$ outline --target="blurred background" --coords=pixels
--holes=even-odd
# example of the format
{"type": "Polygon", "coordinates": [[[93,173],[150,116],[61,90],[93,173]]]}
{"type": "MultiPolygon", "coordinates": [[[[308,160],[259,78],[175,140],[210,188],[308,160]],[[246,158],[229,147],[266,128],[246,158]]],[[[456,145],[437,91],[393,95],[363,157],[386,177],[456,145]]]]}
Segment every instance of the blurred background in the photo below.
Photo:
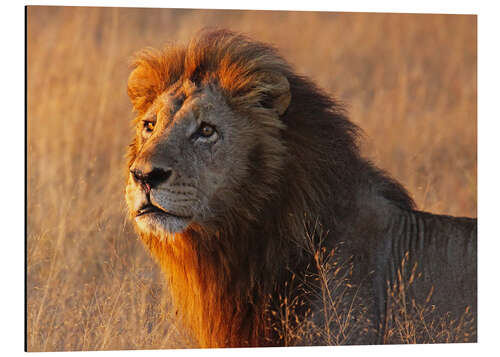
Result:
{"type": "Polygon", "coordinates": [[[477,16],[261,11],[228,11],[115,8],[49,7],[30,6],[28,10],[27,25],[28,194],[27,329],[28,351],[43,351],[176,348],[193,346],[170,309],[167,290],[157,267],[136,237],[125,217],[124,187],[126,146],[132,137],[130,122],[133,116],[126,92],[130,60],[135,51],[147,46],[160,47],[170,41],[185,42],[203,27],[227,28],[244,32],[256,39],[274,44],[299,73],[308,76],[347,106],[351,119],[363,129],[362,153],[389,172],[409,190],[421,210],[461,216],[476,216],[477,112],[477,16]]]}

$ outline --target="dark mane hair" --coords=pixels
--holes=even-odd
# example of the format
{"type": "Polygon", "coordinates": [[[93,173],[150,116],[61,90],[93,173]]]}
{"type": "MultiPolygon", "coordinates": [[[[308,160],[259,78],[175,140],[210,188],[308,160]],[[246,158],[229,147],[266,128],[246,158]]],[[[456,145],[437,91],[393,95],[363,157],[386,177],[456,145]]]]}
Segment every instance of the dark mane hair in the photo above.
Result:
{"type": "MultiPolygon", "coordinates": [[[[164,237],[141,233],[142,239],[163,268],[171,289],[175,305],[201,345],[209,347],[280,345],[272,330],[273,318],[269,308],[277,297],[284,294],[285,284],[292,275],[303,275],[313,261],[304,248],[308,228],[319,222],[329,232],[327,246],[331,248],[337,243],[336,239],[356,214],[355,208],[356,194],[366,180],[391,204],[410,211],[415,205],[403,187],[360,157],[357,142],[358,128],[348,120],[342,106],[306,78],[294,73],[290,65],[270,46],[229,31],[201,31],[187,46],[169,45],[163,51],[145,50],[136,55],[128,85],[128,92],[139,118],[159,95],[176,83],[188,79],[198,86],[215,85],[220,89],[232,110],[271,126],[281,128],[279,137],[269,137],[269,142],[278,142],[287,150],[280,155],[281,165],[272,170],[259,164],[265,155],[276,155],[257,147],[251,158],[254,181],[237,194],[245,198],[244,207],[232,207],[231,214],[219,218],[210,226],[192,226],[173,240],[167,242],[164,237]],[[273,80],[277,74],[287,79],[291,98],[290,104],[279,117],[268,115],[277,86],[273,80]]],[[[129,168],[138,152],[134,141],[129,150],[129,168]]]]}

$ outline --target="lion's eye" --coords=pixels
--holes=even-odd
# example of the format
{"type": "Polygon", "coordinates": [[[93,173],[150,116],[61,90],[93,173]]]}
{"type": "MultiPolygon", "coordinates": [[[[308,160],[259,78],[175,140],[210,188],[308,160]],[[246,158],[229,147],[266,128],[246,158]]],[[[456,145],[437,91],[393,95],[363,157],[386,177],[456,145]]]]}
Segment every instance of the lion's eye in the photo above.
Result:
{"type": "Polygon", "coordinates": [[[144,124],[144,130],[148,133],[152,132],[153,131],[155,126],[155,122],[149,121],[145,121],[144,124]]]}
{"type": "Polygon", "coordinates": [[[213,143],[218,140],[219,136],[217,135],[219,135],[215,127],[215,126],[209,124],[204,122],[202,122],[198,129],[192,134],[191,139],[195,141],[197,140],[201,140],[203,142],[208,142],[213,143]]]}
{"type": "Polygon", "coordinates": [[[207,138],[212,136],[215,132],[215,128],[212,126],[206,123],[203,123],[199,130],[200,136],[207,138]]]}

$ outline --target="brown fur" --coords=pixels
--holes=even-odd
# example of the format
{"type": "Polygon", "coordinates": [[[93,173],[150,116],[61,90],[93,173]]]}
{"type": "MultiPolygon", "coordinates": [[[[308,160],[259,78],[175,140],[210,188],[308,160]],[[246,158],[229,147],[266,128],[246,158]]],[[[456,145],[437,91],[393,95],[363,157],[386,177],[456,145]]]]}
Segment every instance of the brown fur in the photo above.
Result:
{"type": "MultiPolygon", "coordinates": [[[[345,116],[340,106],[308,80],[294,73],[289,65],[269,46],[227,31],[203,31],[186,46],[169,46],[162,51],[146,50],[137,55],[128,85],[128,94],[140,119],[156,99],[169,88],[189,80],[197,87],[214,85],[221,90],[230,108],[236,113],[252,118],[260,123],[258,133],[265,145],[253,147],[250,155],[252,179],[241,185],[239,190],[225,193],[233,204],[229,207],[221,207],[222,214],[204,225],[192,224],[183,232],[168,238],[163,233],[139,231],[141,238],[162,267],[171,289],[174,303],[184,322],[202,347],[228,347],[282,345],[283,341],[276,335],[273,328],[277,322],[271,310],[279,303],[278,298],[288,295],[292,298],[299,292],[289,292],[286,287],[294,274],[304,281],[314,265],[314,258],[306,248],[305,236],[319,224],[328,234],[322,245],[331,250],[339,241],[345,244],[346,258],[353,256],[358,263],[358,278],[369,274],[368,256],[375,246],[375,240],[350,228],[362,229],[357,220],[361,217],[359,202],[360,192],[380,199],[388,210],[412,211],[414,203],[402,187],[359,156],[356,140],[357,129],[345,116]]],[[[129,149],[129,168],[133,164],[140,150],[140,139],[135,139],[129,149]]],[[[366,207],[366,226],[379,217],[366,207]]]]}

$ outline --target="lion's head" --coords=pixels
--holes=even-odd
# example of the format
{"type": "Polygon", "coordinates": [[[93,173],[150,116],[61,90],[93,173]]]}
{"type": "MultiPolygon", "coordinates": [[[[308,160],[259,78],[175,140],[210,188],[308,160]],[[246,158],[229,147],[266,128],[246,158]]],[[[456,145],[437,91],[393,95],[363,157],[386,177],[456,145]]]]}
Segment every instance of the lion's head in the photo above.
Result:
{"type": "Polygon", "coordinates": [[[143,51],[135,61],[136,66],[129,79],[128,91],[138,113],[136,120],[136,136],[130,149],[129,174],[126,196],[130,212],[139,230],[162,233],[180,233],[192,224],[207,229],[217,226],[221,217],[237,215],[256,220],[263,205],[274,197],[285,164],[286,152],[281,131],[286,127],[279,117],[288,109],[291,96],[289,83],[284,73],[275,69],[284,66],[271,50],[263,47],[259,52],[245,53],[245,46],[233,36],[219,34],[219,37],[205,37],[199,40],[205,47],[204,54],[185,54],[184,58],[176,58],[183,51],[168,47],[163,56],[143,51]],[[229,50],[240,45],[240,53],[229,50]],[[247,63],[241,65],[241,56],[245,56],[247,63]],[[211,41],[217,41],[219,46],[212,46],[211,41]]]}

